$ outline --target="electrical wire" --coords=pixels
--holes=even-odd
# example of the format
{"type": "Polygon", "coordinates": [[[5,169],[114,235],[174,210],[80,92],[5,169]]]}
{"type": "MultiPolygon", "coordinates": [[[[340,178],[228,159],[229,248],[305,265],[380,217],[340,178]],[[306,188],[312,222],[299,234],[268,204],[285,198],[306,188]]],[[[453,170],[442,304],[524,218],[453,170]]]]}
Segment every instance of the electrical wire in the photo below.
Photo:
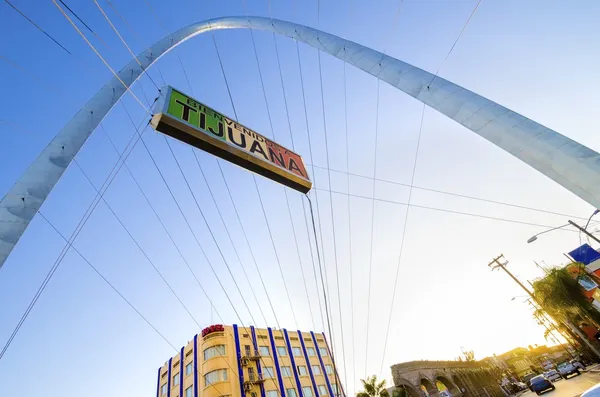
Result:
{"type": "MultiPolygon", "coordinates": [[[[342,359],[345,379],[345,383],[347,383],[346,359],[345,348],[343,319],[341,307],[341,298],[339,282],[339,273],[337,252],[336,231],[334,217],[334,210],[332,194],[330,190],[329,194],[331,222],[332,226],[333,248],[337,291],[338,311],[340,319],[340,335],[342,350],[342,359]]],[[[327,166],[328,168],[330,167],[329,160],[329,149],[327,133],[326,116],[324,98],[323,79],[321,61],[321,51],[318,51],[319,75],[323,122],[325,146],[325,150],[327,166]]],[[[331,190],[331,173],[328,171],[328,182],[331,190]]],[[[334,344],[332,336],[332,346],[334,344]]]]}
{"type": "Polygon", "coordinates": [[[84,25],[86,29],[90,31],[93,35],[107,47],[109,47],[107,43],[98,35],[97,35],[95,31],[91,29],[89,25],[84,22],[63,0],[59,0],[62,5],[82,24],[84,25]]]}
{"type": "MultiPolygon", "coordinates": [[[[107,278],[75,247],[74,247],[58,229],[44,214],[38,211],[38,213],[51,227],[69,246],[69,248],[76,252],[81,259],[111,288],[131,309],[135,311],[138,316],[149,326],[170,346],[178,353],[181,351],[175,348],[174,344],[167,339],[158,329],[155,325],[150,322],[147,317],[142,314],[107,278]]],[[[228,360],[223,360],[235,376],[237,370],[232,367],[228,360]]],[[[212,383],[208,383],[208,386],[212,386],[218,393],[220,393],[219,389],[212,383]]],[[[224,323],[223,319],[217,310],[217,314],[219,317],[221,322],[224,323]]],[[[203,375],[201,371],[197,370],[197,374],[203,375]]],[[[230,335],[233,338],[232,332],[227,331],[230,335]]],[[[238,376],[240,382],[243,380],[238,376]]]]}
{"type": "MultiPolygon", "coordinates": [[[[133,35],[141,42],[145,41],[142,38],[135,30],[127,20],[117,9],[110,0],[106,0],[106,1],[109,6],[113,11],[122,21],[125,25],[129,31],[133,35]]],[[[154,65],[154,66],[157,70],[160,77],[163,83],[163,85],[166,85],[166,81],[159,66],[158,65],[154,65]]]]}
{"type": "MultiPolygon", "coordinates": [[[[404,247],[405,238],[408,224],[408,217],[412,196],[413,189],[409,188],[408,200],[404,218],[402,236],[401,238],[395,277],[392,295],[392,300],[388,317],[388,322],[384,342],[384,346],[380,370],[380,378],[383,368],[391,323],[391,322],[395,300],[400,268],[404,247]]],[[[411,178],[411,185],[414,185],[415,178],[421,140],[423,128],[425,111],[425,103],[423,106],[421,118],[415,153],[415,158],[413,164],[411,178]]]]}
{"type": "MultiPolygon", "coordinates": [[[[450,192],[442,190],[423,187],[379,178],[372,178],[372,177],[335,169],[331,169],[329,171],[372,180],[378,182],[382,182],[405,187],[411,187],[414,189],[436,193],[462,198],[500,205],[522,209],[553,215],[570,218],[572,219],[587,220],[587,218],[564,213],[537,208],[533,207],[510,203],[502,201],[487,199],[479,197],[468,195],[450,192]]],[[[328,168],[314,165],[306,165],[309,166],[320,169],[326,169],[328,168]]]]}
{"type": "MultiPolygon", "coordinates": [[[[283,188],[286,199],[287,207],[295,243],[296,251],[303,282],[309,309],[311,319],[313,326],[312,328],[315,329],[315,322],[307,284],[301,258],[298,240],[294,225],[291,207],[286,188],[283,188]]],[[[273,32],[273,38],[275,46],[276,57],[282,89],[286,115],[292,146],[292,150],[295,151],[295,146],[292,129],[289,110],[283,76],[280,59],[278,47],[275,35],[273,32]]],[[[273,129],[272,133],[275,138],[275,136],[273,129]]]]}
{"type": "MultiPolygon", "coordinates": [[[[313,159],[312,144],[310,134],[310,129],[307,109],[305,92],[303,75],[298,41],[296,41],[296,47],[299,70],[300,84],[303,102],[303,107],[307,132],[307,136],[309,145],[309,152],[311,163],[314,163],[313,159]]],[[[311,255],[313,267],[313,274],[316,288],[319,296],[319,286],[317,278],[316,264],[314,259],[310,237],[308,222],[307,211],[304,200],[302,200],[303,212],[309,245],[311,250],[311,255]]],[[[319,310],[320,312],[322,328],[325,329],[325,323],[321,302],[318,295],[319,310]]],[[[315,243],[317,252],[317,256],[320,264],[320,256],[318,248],[319,240],[315,234],[315,243]]],[[[327,304],[326,299],[324,304],[327,304]]],[[[313,169],[313,176],[314,174],[314,167],[313,169]]],[[[318,206],[317,208],[317,214],[318,212],[318,206]]],[[[321,243],[322,245],[322,238],[321,243]]]]}
{"type": "MultiPolygon", "coordinates": [[[[507,222],[511,223],[544,228],[549,229],[554,226],[548,225],[505,218],[500,217],[496,217],[472,213],[427,206],[410,203],[411,207],[430,210],[474,217],[485,219],[507,222]]],[[[334,190],[333,193],[343,195],[348,195],[353,197],[399,205],[408,206],[409,203],[403,202],[360,195],[337,191],[334,190]]],[[[326,192],[328,190],[316,187],[312,187],[314,189],[326,192]]],[[[563,231],[576,232],[576,230],[562,229],[558,229],[563,231]]]]}
{"type": "Polygon", "coordinates": [[[154,85],[156,89],[160,92],[160,89],[150,75],[146,73],[146,69],[139,60],[135,53],[132,50],[108,16],[97,0],[93,0],[97,7],[100,11],[113,30],[117,35],[121,41],[142,69],[143,73],[145,73],[150,80],[154,85]]]}
{"type": "Polygon", "coordinates": [[[81,31],[67,14],[57,2],[57,0],[52,0],[57,8],[60,10],[63,15],[94,52],[102,61],[105,65],[112,73],[121,83],[125,88],[136,100],[149,115],[151,115],[150,111],[135,94],[127,84],[125,84],[118,74],[114,70],[94,46],[81,31]]]}
{"type": "Polygon", "coordinates": [[[166,134],[163,138],[180,172],[198,210],[220,255],[220,256],[226,267],[243,302],[254,324],[257,323],[253,315],[236,280],[225,256],[208,221],[189,182],[187,177],[183,171],[180,163],[175,154],[166,134]]]}
{"type": "Polygon", "coordinates": [[[23,12],[9,1],[7,0],[3,0],[24,18],[32,25],[40,31],[62,49],[70,55],[72,55],[72,53],[67,49],[52,36],[35,22],[30,18],[23,12]]]}
{"type": "MultiPolygon", "coordinates": [[[[100,197],[104,195],[119,171],[122,165],[121,159],[126,159],[137,144],[138,140],[134,141],[136,134],[133,133],[125,149],[120,153],[119,157],[109,172],[103,183],[99,193],[97,193],[76,226],[69,239],[72,244],[76,239],[100,201],[100,197]],[[127,154],[126,153],[129,147],[133,142],[133,145],[127,154]]],[[[34,295],[27,308],[21,317],[3,348],[0,352],[0,360],[1,360],[20,330],[30,313],[42,294],[66,255],[70,244],[65,244],[34,295]]],[[[142,125],[141,123],[138,130],[142,125]]]]}
{"type": "MultiPolygon", "coordinates": [[[[292,315],[297,329],[298,325],[297,319],[285,278],[279,255],[277,251],[272,232],[268,219],[260,191],[255,174],[253,172],[252,176],[254,184],[260,203],[261,209],[270,238],[274,253],[289,303],[292,315]]],[[[236,121],[239,121],[238,115],[234,104],[233,99],[220,54],[216,41],[213,34],[213,40],[217,54],[222,73],[224,78],[236,121]]],[[[266,97],[266,93],[264,89],[264,81],[263,81],[259,65],[259,73],[268,115],[271,124],[271,128],[273,132],[271,117],[266,97]]],[[[258,56],[256,51],[256,47],[253,34],[252,33],[253,45],[257,62],[258,64],[258,56]]]]}
{"type": "Polygon", "coordinates": [[[477,2],[471,13],[462,28],[453,44],[431,80],[427,86],[428,90],[435,79],[438,75],[441,69],[452,52],[472,18],[479,6],[482,0],[477,0],[477,2]]]}

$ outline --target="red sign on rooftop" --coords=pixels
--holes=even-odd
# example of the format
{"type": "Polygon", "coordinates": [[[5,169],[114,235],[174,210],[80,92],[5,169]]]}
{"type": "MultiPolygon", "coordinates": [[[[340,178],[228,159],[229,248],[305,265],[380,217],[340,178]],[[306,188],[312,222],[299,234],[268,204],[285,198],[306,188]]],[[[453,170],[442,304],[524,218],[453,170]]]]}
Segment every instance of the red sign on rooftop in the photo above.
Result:
{"type": "Polygon", "coordinates": [[[218,324],[216,325],[212,325],[203,329],[201,333],[203,337],[211,333],[216,332],[222,332],[224,331],[224,327],[222,324],[218,324]]]}

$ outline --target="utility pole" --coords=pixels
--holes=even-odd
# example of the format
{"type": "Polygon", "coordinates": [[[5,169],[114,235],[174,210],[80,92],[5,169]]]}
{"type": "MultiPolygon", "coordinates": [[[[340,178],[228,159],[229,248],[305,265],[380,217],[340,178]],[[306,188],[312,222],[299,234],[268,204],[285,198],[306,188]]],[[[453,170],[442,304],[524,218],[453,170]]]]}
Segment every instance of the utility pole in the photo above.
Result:
{"type": "Polygon", "coordinates": [[[580,226],[571,220],[568,220],[569,224],[570,224],[578,229],[582,232],[587,235],[594,240],[599,243],[600,243],[600,240],[591,233],[586,230],[585,228],[580,226]]]}
{"type": "MultiPolygon", "coordinates": [[[[492,271],[500,268],[522,288],[540,308],[544,308],[543,307],[530,290],[515,277],[506,267],[508,263],[503,254],[502,254],[492,260],[488,265],[492,271]]],[[[579,337],[598,358],[600,358],[600,353],[598,350],[577,327],[570,322],[571,321],[566,320],[564,325],[568,327],[572,332],[579,336],[579,337]]],[[[594,237],[599,243],[600,241],[594,237]]],[[[574,226],[579,227],[578,224],[574,226]]]]}

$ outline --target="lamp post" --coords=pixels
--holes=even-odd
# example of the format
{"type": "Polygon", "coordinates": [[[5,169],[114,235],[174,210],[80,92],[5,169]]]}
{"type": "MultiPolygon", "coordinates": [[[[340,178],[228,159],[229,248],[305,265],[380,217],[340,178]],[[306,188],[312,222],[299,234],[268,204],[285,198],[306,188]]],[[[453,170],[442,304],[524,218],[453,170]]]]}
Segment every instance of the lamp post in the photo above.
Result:
{"type": "Polygon", "coordinates": [[[527,243],[531,243],[537,240],[538,236],[552,231],[557,230],[570,225],[570,223],[569,223],[549,229],[538,233],[534,235],[527,240],[527,243]]]}

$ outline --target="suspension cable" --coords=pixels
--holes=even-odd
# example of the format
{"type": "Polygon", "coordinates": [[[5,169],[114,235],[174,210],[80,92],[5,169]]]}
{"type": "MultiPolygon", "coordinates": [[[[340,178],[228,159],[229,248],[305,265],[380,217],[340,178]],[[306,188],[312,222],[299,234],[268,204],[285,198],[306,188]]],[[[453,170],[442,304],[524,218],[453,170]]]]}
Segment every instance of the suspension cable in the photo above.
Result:
{"type": "MultiPolygon", "coordinates": [[[[132,50],[108,16],[97,0],[93,0],[97,7],[100,11],[113,30],[117,35],[121,41],[138,64],[142,69],[143,73],[147,72],[146,71],[142,64],[136,55],[132,50]]],[[[156,89],[160,92],[160,89],[150,75],[146,73],[147,76],[154,85],[156,89]]]]}
{"type": "MultiPolygon", "coordinates": [[[[303,107],[307,131],[307,135],[309,146],[309,152],[311,163],[314,163],[313,159],[312,144],[310,134],[310,129],[307,110],[303,75],[298,41],[296,41],[297,59],[298,59],[300,83],[303,101],[303,107]]],[[[312,246],[310,243],[310,235],[308,223],[307,211],[304,200],[302,200],[303,209],[303,213],[305,220],[308,241],[311,248],[311,255],[313,267],[313,273],[317,294],[319,291],[319,284],[317,278],[316,266],[313,255],[312,246]]],[[[322,306],[319,296],[318,299],[320,313],[322,327],[324,330],[326,325],[324,319],[322,306]]],[[[318,252],[318,248],[319,240],[315,237],[315,244],[317,248],[317,254],[320,264],[320,255],[318,252]]],[[[317,216],[319,211],[318,206],[318,200],[315,200],[317,208],[317,216]]],[[[321,237],[321,247],[323,247],[322,240],[322,234],[321,237]]],[[[313,166],[313,179],[315,175],[313,166]]]]}
{"type": "Polygon", "coordinates": [[[125,88],[150,116],[152,112],[147,108],[135,94],[127,84],[125,84],[118,74],[114,70],[105,59],[77,26],[64,10],[57,2],[57,0],[52,0],[57,8],[58,8],[63,15],[94,52],[102,61],[105,65],[111,72],[121,83],[125,88]]]}
{"type": "MultiPolygon", "coordinates": [[[[131,153],[139,141],[134,139],[137,135],[133,133],[126,147],[120,154],[104,181],[100,190],[96,195],[80,219],[76,227],[69,238],[68,242],[74,242],[94,211],[100,201],[100,197],[104,195],[116,176],[123,164],[122,159],[126,159],[131,153]],[[131,149],[127,152],[132,143],[131,149]]],[[[71,244],[66,243],[52,265],[20,319],[0,353],[0,360],[1,360],[20,330],[32,310],[65,257],[71,244]]],[[[137,129],[141,128],[142,124],[137,129]]]]}
{"type": "Polygon", "coordinates": [[[14,5],[8,0],[3,0],[11,7],[24,18],[32,25],[40,31],[57,45],[63,50],[69,54],[69,56],[73,54],[67,49],[52,36],[35,22],[30,18],[27,15],[14,5]]]}
{"type": "MultiPolygon", "coordinates": [[[[413,189],[409,188],[408,200],[404,218],[403,228],[399,251],[393,290],[392,295],[392,300],[388,317],[388,322],[384,342],[384,346],[380,370],[380,377],[383,370],[384,363],[391,322],[397,287],[400,268],[403,252],[408,220],[408,216],[411,202],[413,189]]],[[[421,139],[424,121],[425,107],[425,103],[423,106],[421,118],[415,153],[415,157],[412,169],[411,182],[413,186],[416,173],[421,139]]]]}
{"type": "MultiPolygon", "coordinates": [[[[372,177],[340,170],[330,169],[331,172],[334,172],[376,181],[405,187],[413,187],[413,189],[425,191],[447,195],[462,198],[511,207],[533,211],[553,215],[570,218],[574,218],[582,220],[587,220],[587,218],[570,214],[553,211],[527,206],[495,200],[487,199],[475,196],[468,195],[450,192],[442,190],[423,187],[416,185],[411,185],[406,183],[398,182],[386,179],[378,178],[373,179],[372,177]]],[[[315,165],[310,166],[321,169],[326,168],[315,165]]]]}
{"type": "MultiPolygon", "coordinates": [[[[294,239],[296,248],[297,256],[300,268],[308,305],[313,327],[311,328],[315,329],[315,323],[306,280],[301,258],[298,240],[294,225],[291,207],[286,188],[283,188],[285,195],[287,204],[288,214],[291,224],[294,239]]],[[[289,110],[283,77],[277,41],[274,33],[272,34],[275,46],[276,57],[283,94],[286,115],[292,146],[292,150],[295,151],[295,146],[292,129],[289,110]]],[[[274,137],[275,136],[274,131],[272,131],[274,137]]]]}

